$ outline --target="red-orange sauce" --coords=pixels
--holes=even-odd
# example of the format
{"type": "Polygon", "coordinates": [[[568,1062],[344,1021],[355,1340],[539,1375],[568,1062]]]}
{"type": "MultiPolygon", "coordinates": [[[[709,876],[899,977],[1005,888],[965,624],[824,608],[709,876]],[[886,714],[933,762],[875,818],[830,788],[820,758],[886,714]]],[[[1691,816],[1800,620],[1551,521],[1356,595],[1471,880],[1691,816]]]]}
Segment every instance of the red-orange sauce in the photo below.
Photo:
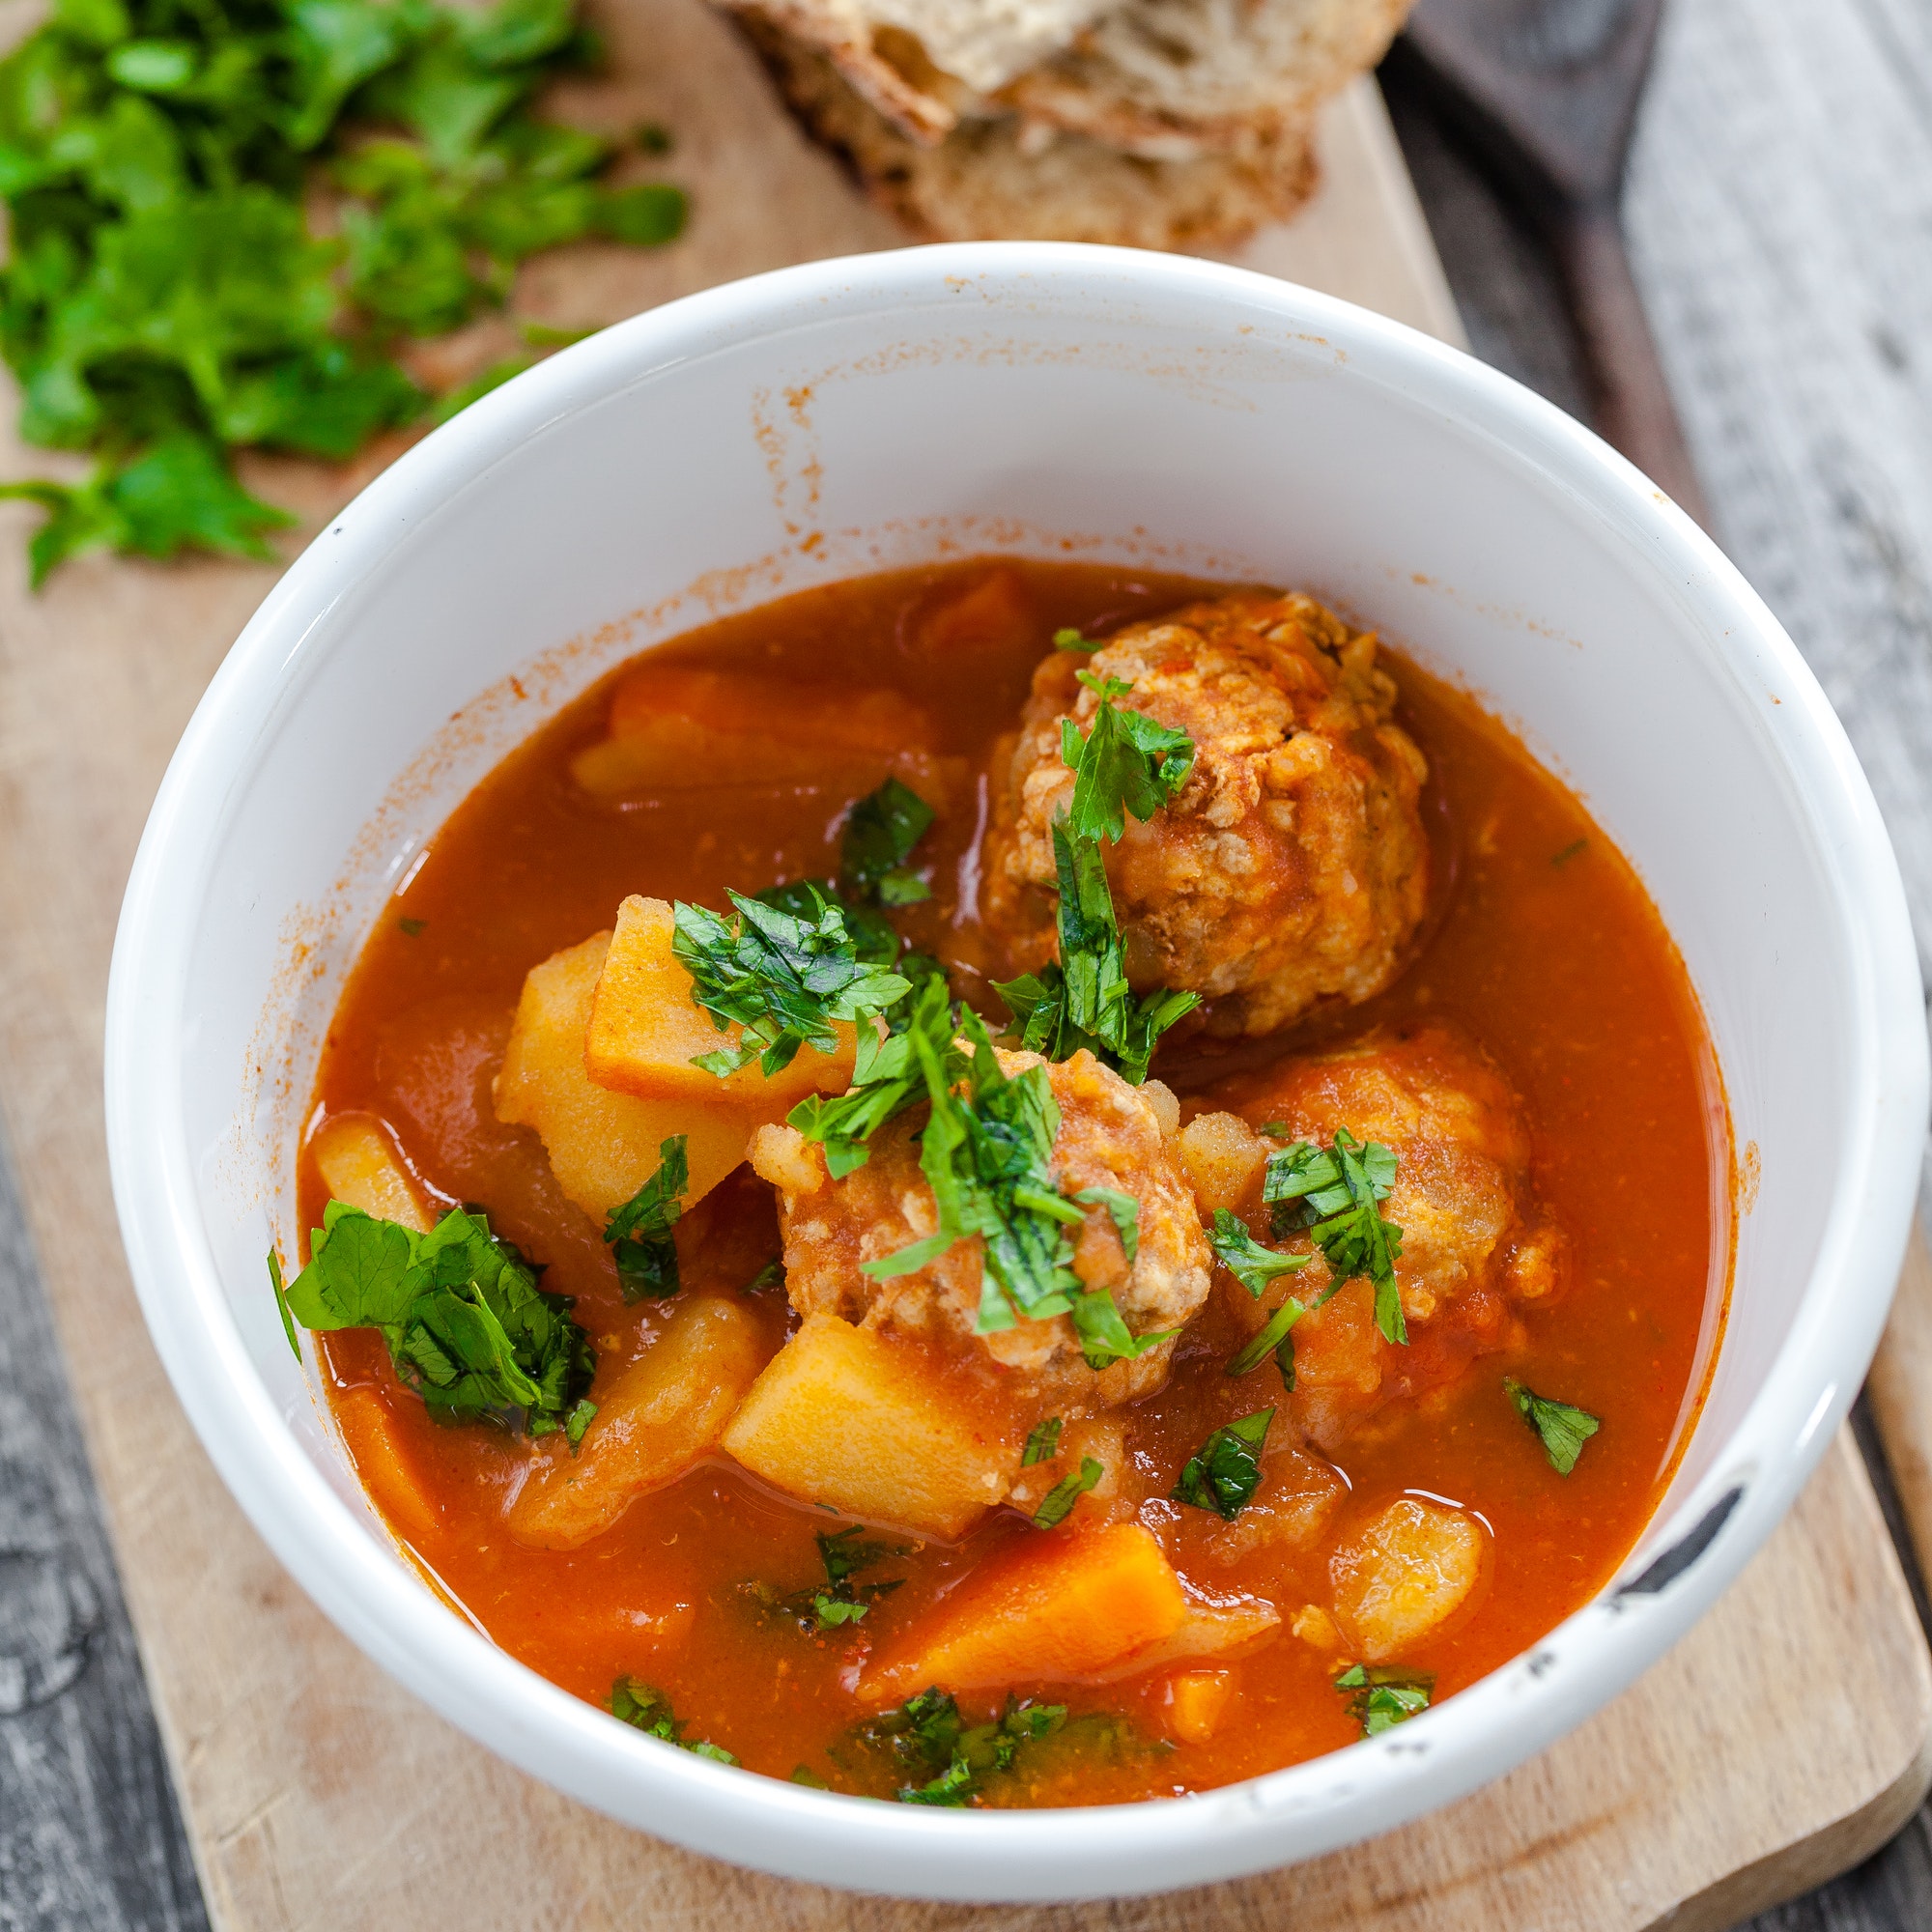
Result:
{"type": "MultiPolygon", "coordinates": [[[[1635,876],[1575,798],[1473,701],[1395,655],[1404,724],[1427,753],[1436,900],[1414,961],[1388,993],[1260,1047],[1155,1065],[1182,1092],[1254,1059],[1428,1015],[1452,1018],[1484,1046],[1522,1095],[1534,1134],[1534,1180],[1571,1240],[1572,1282],[1560,1301],[1527,1312],[1528,1350],[1507,1368],[1604,1418],[1572,1477],[1558,1477],[1501,1391],[1495,1358],[1341,1458],[1352,1492],[1282,1611],[1322,1600],[1326,1552],[1375,1507],[1406,1490],[1444,1496],[1479,1513],[1493,1531],[1493,1564],[1475,1606],[1407,1661],[1435,1673],[1437,1702],[1519,1653],[1601,1588],[1647,1522],[1695,1406],[1728,1285],[1730,1145],[1715,1066],[1681,960],[1635,876]]],[[[607,926],[628,893],[724,904],[722,892],[836,870],[838,820],[852,795],[811,784],[680,790],[619,810],[590,804],[569,779],[569,758],[604,731],[608,679],[520,747],[452,815],[367,944],[329,1032],[316,1096],[326,1111],[369,1110],[388,1122],[419,1174],[449,1199],[476,1203],[576,1303],[611,1372],[635,1357],[666,1317],[662,1305],[624,1306],[598,1230],[558,1194],[534,1133],[496,1122],[489,1091],[525,973],[547,955],[607,926]]],[[[860,1787],[827,1753],[867,1712],[851,1695],[856,1662],[992,1549],[1034,1530],[1003,1510],[954,1548],[926,1545],[901,1566],[910,1579],[859,1628],[813,1637],[757,1611],[747,1582],[789,1592],[822,1580],[813,1535],[829,1518],[756,1487],[722,1459],[634,1505],[613,1530],[573,1553],[534,1551],[509,1540],[500,1515],[525,1445],[486,1427],[440,1429],[396,1378],[376,1334],[318,1337],[338,1419],[377,1504],[440,1584],[503,1647],[577,1695],[603,1703],[619,1674],[660,1685],[690,1728],[756,1771],[860,1787]]],[[[708,626],[662,647],[667,658],[820,684],[898,687],[942,721],[943,749],[981,771],[1057,626],[1096,632],[1203,593],[1193,582],[1080,564],[1019,565],[1036,619],[1024,636],[936,650],[924,620],[988,569],[969,562],[837,584],[708,626]]],[[[1174,1743],[1165,1714],[1170,1672],[1103,1687],[1015,1687],[1086,1713],[1119,1713],[1150,1748],[1039,1751],[987,1796],[994,1804],[1110,1802],[1217,1786],[1344,1746],[1360,1734],[1329,1682],[1335,1662],[1285,1631],[1271,1646],[1235,1664],[1236,1694],[1208,1743],[1174,1743]]],[[[1220,1367],[1236,1339],[1210,1297],[1165,1393],[1141,1406],[1128,1440],[1150,1465],[1171,1466],[1228,1412],[1220,1367]]],[[[971,789],[929,836],[936,897],[898,916],[912,942],[954,961],[959,990],[978,1000],[979,937],[969,903],[979,812],[971,789]]],[[[743,1169],[679,1230],[687,1285],[734,1289],[777,1247],[769,1194],[743,1169]]],[[[314,1172],[303,1177],[308,1220],[324,1204],[314,1172]]],[[[972,1720],[999,1700],[961,1697],[972,1720]]]]}

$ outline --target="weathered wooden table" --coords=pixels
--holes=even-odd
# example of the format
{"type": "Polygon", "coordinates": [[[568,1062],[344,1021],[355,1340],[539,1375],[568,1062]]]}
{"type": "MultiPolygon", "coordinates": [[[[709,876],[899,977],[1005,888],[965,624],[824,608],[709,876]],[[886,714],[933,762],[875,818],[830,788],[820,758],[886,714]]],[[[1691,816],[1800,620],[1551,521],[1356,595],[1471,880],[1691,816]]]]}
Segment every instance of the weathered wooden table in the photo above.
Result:
{"type": "MultiPolygon", "coordinates": [[[[1637,148],[1629,209],[1638,270],[1724,543],[1792,629],[1847,722],[1897,841],[1927,953],[1932,956],[1932,13],[1918,0],[1861,0],[1857,8],[1820,8],[1811,0],[1676,0],[1637,148]]],[[[195,1927],[206,1924],[47,1321],[11,1187],[0,1171],[0,1932],[195,1927]]],[[[1477,351],[1574,409],[1579,392],[1548,263],[1427,120],[1397,99],[1398,122],[1477,351]]],[[[1859,1872],[1759,1921],[1769,1931],[1871,1932],[1932,1922],[1932,1828],[1922,1813],[1898,1841],[1859,1872]]]]}

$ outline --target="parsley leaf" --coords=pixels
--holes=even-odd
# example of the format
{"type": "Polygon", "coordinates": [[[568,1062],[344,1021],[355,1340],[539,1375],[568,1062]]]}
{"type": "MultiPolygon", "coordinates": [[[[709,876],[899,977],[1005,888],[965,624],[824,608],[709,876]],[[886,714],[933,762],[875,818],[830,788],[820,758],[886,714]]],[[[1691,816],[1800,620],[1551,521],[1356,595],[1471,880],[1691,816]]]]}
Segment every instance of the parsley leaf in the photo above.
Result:
{"type": "Polygon", "coordinates": [[[1276,1309],[1264,1328],[1230,1360],[1225,1372],[1230,1377],[1238,1377],[1252,1372],[1271,1353],[1281,1374],[1286,1391],[1293,1393],[1295,1386],[1295,1359],[1293,1330],[1294,1324],[1307,1310],[1294,1296],[1288,1296],[1276,1309]]]}
{"type": "Polygon", "coordinates": [[[421,1396],[434,1418],[447,1424],[488,1419],[535,1436],[569,1429],[574,1447],[595,1410],[583,1398],[594,1374],[595,1357],[585,1331],[570,1319],[571,1298],[539,1291],[534,1273],[512,1246],[493,1235],[483,1214],[455,1208],[425,1236],[332,1200],[312,1238],[310,1264],[284,1289],[276,1263],[270,1269],[282,1312],[315,1332],[372,1326],[382,1332],[400,1378],[421,1396]]]}
{"type": "Polygon", "coordinates": [[[725,1765],[736,1765],[739,1761],[732,1752],[708,1742],[686,1743],[684,1735],[688,1723],[676,1719],[669,1698],[661,1690],[634,1677],[620,1676],[613,1684],[609,1706],[616,1719],[651,1736],[693,1753],[725,1765]]]}
{"type": "Polygon", "coordinates": [[[965,1728],[953,1697],[935,1687],[867,1725],[865,1741],[895,1747],[901,1760],[928,1770],[943,1766],[925,1784],[902,1786],[896,1794],[900,1803],[953,1807],[973,1803],[986,1777],[1009,1771],[1025,1745],[1055,1735],[1066,1721],[1065,1706],[1038,1705],[1009,1695],[1004,1713],[991,1723],[965,1728]]]}
{"type": "Polygon", "coordinates": [[[852,1087],[842,1096],[809,1095],[789,1112],[788,1122],[807,1138],[823,1144],[828,1173],[840,1179],[869,1159],[869,1140],[880,1127],[925,1094],[925,1077],[910,1035],[923,1029],[928,1049],[940,1058],[951,1081],[963,1077],[967,1062],[956,1050],[954,1017],[943,967],[914,952],[900,962],[906,976],[915,979],[914,993],[886,1014],[892,1032],[882,1040],[872,1027],[859,1027],[852,1087]]]}
{"type": "Polygon", "coordinates": [[[1574,1470],[1585,1442],[1602,1428],[1600,1419],[1574,1406],[1539,1396],[1515,1378],[1505,1377],[1502,1384],[1510,1400],[1541,1439],[1548,1462],[1559,1474],[1567,1477],[1574,1470]]]}
{"type": "Polygon", "coordinates": [[[1402,1229],[1381,1217],[1378,1205],[1387,1198],[1396,1178],[1397,1156],[1383,1145],[1356,1141],[1345,1128],[1338,1128],[1329,1151],[1302,1142],[1270,1154],[1264,1170],[1263,1199],[1274,1208],[1273,1226],[1277,1236],[1305,1226],[1322,1251],[1337,1284],[1364,1275],[1374,1283],[1377,1327],[1394,1345],[1406,1345],[1406,1325],[1393,1265],[1401,1254],[1402,1229]]]}
{"type": "Polygon", "coordinates": [[[1062,762],[1077,775],[1067,819],[1075,838],[1120,840],[1127,813],[1146,823],[1180,791],[1193,767],[1196,747],[1188,732],[1162,726],[1143,713],[1118,708],[1113,700],[1132,691],[1131,683],[1083,670],[1076,675],[1100,697],[1092,727],[1084,738],[1072,719],[1062,719],[1062,762]]]}
{"type": "Polygon", "coordinates": [[[1435,1678],[1432,1674],[1394,1666],[1366,1665],[1357,1663],[1332,1680],[1335,1690],[1352,1692],[1346,1707],[1347,1713],[1360,1723],[1364,1737],[1375,1737],[1429,1707],[1435,1678]]]}
{"type": "Polygon", "coordinates": [[[1105,1207],[1121,1241],[1125,1261],[1131,1266],[1137,1259],[1139,1244],[1139,1217],[1140,1204],[1137,1198],[1121,1191],[1097,1184],[1080,1190],[1070,1198],[1085,1205],[1105,1207]]]}
{"type": "Polygon", "coordinates": [[[931,897],[931,887],[904,864],[936,816],[934,810],[896,778],[891,778],[853,806],[844,831],[838,886],[847,902],[897,906],[921,902],[931,897]]]}
{"type": "Polygon", "coordinates": [[[862,1536],[862,1526],[854,1524],[838,1532],[817,1534],[815,1538],[828,1578],[828,1589],[813,1594],[810,1604],[817,1631],[821,1634],[838,1626],[863,1622],[873,1603],[901,1586],[903,1577],[860,1584],[851,1581],[855,1574],[910,1553],[908,1547],[881,1542],[854,1541],[862,1536]]]}
{"type": "Polygon", "coordinates": [[[630,1199],[610,1212],[603,1239],[611,1246],[621,1293],[627,1304],[645,1298],[668,1298],[680,1289],[679,1264],[672,1231],[681,1214],[682,1198],[689,1185],[686,1135],[675,1135],[660,1143],[660,1166],[630,1199]]]}
{"type": "Polygon", "coordinates": [[[970,1009],[952,1009],[943,980],[925,983],[903,1039],[923,1080],[931,1112],[922,1139],[922,1167],[938,1208],[939,1229],[927,1238],[861,1265],[874,1279],[892,1279],[928,1265],[959,1240],[978,1235],[983,1241],[982,1287],[976,1326],[981,1334],[1009,1328],[1016,1321],[1068,1314],[1091,1368],[1139,1356],[1166,1335],[1132,1336],[1109,1293],[1085,1290],[1071,1268],[1071,1227],[1084,1219],[1080,1208],[1062,1195],[1048,1163],[1061,1120],[1045,1068],[1037,1065],[1010,1078],[1002,1070],[983,1024],[970,1009]],[[964,1034],[972,1052],[962,1056],[954,1033],[964,1034]]]}
{"type": "Polygon", "coordinates": [[[1261,1450],[1274,1412],[1272,1407],[1246,1416],[1214,1431],[1184,1465],[1172,1495],[1175,1500],[1215,1513],[1232,1521],[1252,1498],[1261,1479],[1261,1450]]]}
{"type": "Polygon", "coordinates": [[[20,383],[25,440],[92,451],[99,466],[82,486],[38,479],[7,489],[48,511],[30,552],[37,582],[65,559],[100,547],[164,558],[185,549],[270,558],[265,536],[293,519],[251,497],[232,472],[236,449],[264,446],[346,461],[380,430],[416,421],[428,400],[392,358],[393,337],[451,329],[504,298],[519,261],[535,251],[592,232],[651,245],[678,232],[684,198],[666,183],[612,188],[600,180],[618,144],[533,117],[536,91],[585,53],[569,0],[504,0],[481,14],[425,0],[213,0],[185,10],[163,0],[59,0],[48,22],[0,60],[0,190],[10,213],[11,256],[0,275],[0,352],[20,383]],[[312,232],[305,209],[328,197],[339,234],[312,232]]]}
{"type": "Polygon", "coordinates": [[[739,1046],[697,1057],[693,1063],[722,1078],[756,1059],[767,1077],[790,1064],[805,1043],[829,1053],[836,1048],[835,1022],[853,1022],[890,1008],[911,989],[911,980],[878,963],[861,959],[843,908],[808,885],[812,906],[800,914],[733,892],[728,895],[737,916],[730,922],[701,907],[675,902],[672,953],[693,977],[693,1001],[711,1014],[720,1033],[735,1022],[743,1028],[739,1046]]]}
{"type": "Polygon", "coordinates": [[[1022,1467],[1029,1467],[1052,1459],[1056,1455],[1064,1425],[1063,1418],[1057,1415],[1045,1418],[1033,1429],[1027,1439],[1022,1458],[1022,1467]]]}
{"type": "Polygon", "coordinates": [[[1156,1043],[1163,1033],[1201,1003],[1198,993],[1159,989],[1137,1000],[1128,983],[1124,951],[1098,840],[1075,836],[1064,816],[1052,827],[1058,881],[1059,962],[994,987],[1012,1014],[1010,1034],[1018,1045],[1059,1063],[1084,1046],[1135,1085],[1145,1080],[1156,1043]]]}
{"type": "Polygon", "coordinates": [[[1033,1519],[1036,1526],[1044,1529],[1055,1527],[1069,1514],[1080,1496],[1092,1491],[1104,1475],[1104,1465],[1093,1457],[1083,1457],[1079,1471],[1063,1478],[1042,1500],[1033,1519]]]}
{"type": "Polygon", "coordinates": [[[1054,632],[1052,641],[1055,649],[1063,651],[1091,651],[1098,647],[1094,641],[1087,639],[1079,629],[1074,627],[1063,627],[1054,632]]]}
{"type": "Polygon", "coordinates": [[[1262,1246],[1239,1218],[1226,1208],[1216,1208],[1208,1240],[1218,1261],[1256,1300],[1275,1278],[1305,1266],[1313,1257],[1306,1254],[1286,1254],[1262,1246]]]}

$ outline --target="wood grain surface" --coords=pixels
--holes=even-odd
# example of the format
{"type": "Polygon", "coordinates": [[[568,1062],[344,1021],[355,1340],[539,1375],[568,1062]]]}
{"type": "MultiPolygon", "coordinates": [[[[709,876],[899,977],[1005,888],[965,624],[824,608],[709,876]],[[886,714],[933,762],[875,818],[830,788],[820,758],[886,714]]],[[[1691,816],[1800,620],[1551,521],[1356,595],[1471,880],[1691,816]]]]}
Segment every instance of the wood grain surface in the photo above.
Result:
{"type": "MultiPolygon", "coordinates": [[[[875,1904],[753,1879],[620,1832],[512,1773],[430,1718],[332,1634],[246,1528],[194,1445],[139,1328],[107,1213],[97,1096],[100,1008],[113,914],[147,799],[195,695],[270,575],[230,566],[82,565],[36,604],[21,594],[15,512],[0,513],[0,1094],[28,1188],[32,1219],[217,1926],[560,1925],[1010,1926],[1359,1925],[1719,1926],[1819,1878],[1882,1839],[1921,1792],[1931,1685],[1868,1492],[1843,1442],[1794,1518],[1712,1619],[1623,1702],[1534,1765],[1438,1819],[1281,1880],[1093,1913],[959,1912],[875,1904]]],[[[690,66],[741,58],[696,6],[649,8],[646,72],[612,118],[652,114],[678,127],[677,173],[699,187],[692,242],[662,257],[533,264],[519,305],[553,322],[597,322],[731,271],[895,240],[775,118],[694,111],[690,66]],[[751,157],[843,196],[807,220],[710,193],[751,157]],[[708,253],[742,243],[766,255],[707,271],[708,253]]],[[[1359,97],[1332,135],[1329,218],[1269,242],[1301,276],[1444,327],[1440,287],[1361,212],[1386,195],[1360,162],[1390,151],[1359,97]]],[[[322,515],[361,478],[277,468],[259,480],[322,515]]],[[[497,353],[485,328],[459,349],[481,363],[497,353]]],[[[1421,224],[1404,208],[1410,255],[1421,224]]]]}

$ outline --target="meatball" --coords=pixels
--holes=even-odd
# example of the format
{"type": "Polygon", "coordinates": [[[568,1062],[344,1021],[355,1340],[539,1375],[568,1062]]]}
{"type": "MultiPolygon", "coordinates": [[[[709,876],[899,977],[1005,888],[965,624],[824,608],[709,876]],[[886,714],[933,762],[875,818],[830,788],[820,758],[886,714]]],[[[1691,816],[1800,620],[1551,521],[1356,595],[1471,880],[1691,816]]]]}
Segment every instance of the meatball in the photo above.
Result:
{"type": "MultiPolygon", "coordinates": [[[[895,1252],[936,1232],[937,1212],[916,1144],[925,1114],[917,1108],[877,1130],[868,1162],[841,1179],[831,1179],[820,1148],[787,1126],[766,1126],[752,1140],[752,1165],[779,1193],[788,1293],[800,1314],[827,1313],[867,1327],[906,1335],[984,1372],[1014,1407],[1079,1415],[1150,1394],[1164,1384],[1174,1342],[1160,1343],[1134,1361],[1089,1369],[1067,1317],[1018,1321],[1009,1329],[981,1335],[974,1331],[981,1293],[982,1242],[972,1236],[916,1272],[881,1281],[861,1271],[861,1263],[895,1252]]],[[[1050,1164],[1065,1196],[1096,1185],[1138,1200],[1137,1254],[1131,1264],[1107,1208],[1092,1207],[1075,1235],[1071,1266],[1089,1290],[1107,1289],[1134,1335],[1180,1328],[1208,1298],[1210,1255],[1187,1182],[1171,1158],[1161,1121],[1165,1090],[1134,1088],[1084,1050],[1046,1070],[1061,1117],[1050,1164]]],[[[1045,1063],[1037,1055],[996,1050],[1008,1076],[1045,1063]]]]}
{"type": "MultiPolygon", "coordinates": [[[[1183,790],[1146,825],[1132,820],[1106,859],[1133,986],[1194,989],[1208,1000],[1200,1024],[1221,1036],[1274,1032],[1324,998],[1359,1003],[1390,982],[1424,912],[1430,866],[1417,799],[1428,766],[1412,740],[1391,721],[1397,688],[1376,665],[1376,642],[1308,597],[1242,592],[1125,628],[1092,654],[1091,670],[1132,683],[1122,703],[1194,738],[1197,758],[1183,790]]],[[[1068,806],[1075,779],[1062,759],[1062,717],[1089,730],[1100,698],[1076,679],[1083,661],[1063,651],[1041,665],[998,794],[985,855],[985,919],[1018,968],[1035,969],[1055,953],[1052,822],[1068,806]]]]}
{"type": "MultiPolygon", "coordinates": [[[[1342,1052],[1290,1060],[1221,1084],[1213,1096],[1226,1111],[1196,1113],[1176,1143],[1205,1210],[1226,1208],[1242,1216],[1261,1240],[1270,1240],[1269,1210],[1261,1201],[1262,1169],[1273,1148],[1301,1140],[1329,1146],[1338,1128],[1393,1150],[1399,1165],[1382,1215],[1404,1231],[1395,1273],[1409,1337],[1406,1347],[1389,1344],[1375,1325],[1373,1285],[1352,1280],[1294,1326],[1296,1381],[1290,1410],[1310,1438],[1332,1447],[1371,1411],[1454,1379],[1474,1357],[1509,1346],[1514,1308],[1548,1297],[1560,1287],[1566,1252],[1561,1231],[1536,1199],[1530,1174],[1530,1139],[1520,1099],[1483,1052],[1447,1025],[1429,1024],[1402,1034],[1378,1034],[1342,1052]]],[[[1310,1305],[1330,1285],[1327,1264],[1319,1253],[1298,1274],[1277,1278],[1257,1301],[1226,1275],[1223,1295],[1244,1327],[1257,1332],[1288,1293],[1310,1305]]],[[[1305,1252],[1310,1237],[1299,1233],[1279,1245],[1305,1252]]]]}

